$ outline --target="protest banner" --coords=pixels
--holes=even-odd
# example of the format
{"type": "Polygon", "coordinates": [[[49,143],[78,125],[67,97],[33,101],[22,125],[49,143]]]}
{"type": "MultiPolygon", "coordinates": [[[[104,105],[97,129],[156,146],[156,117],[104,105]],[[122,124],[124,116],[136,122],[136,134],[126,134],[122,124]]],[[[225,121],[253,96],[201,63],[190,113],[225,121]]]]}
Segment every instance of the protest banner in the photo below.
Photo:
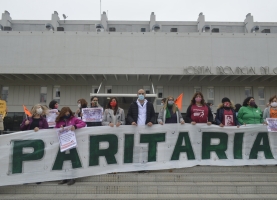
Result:
{"type": "Polygon", "coordinates": [[[77,143],[75,133],[74,131],[71,131],[71,127],[73,126],[67,126],[62,128],[56,129],[57,132],[60,145],[60,152],[63,152],[67,150],[72,149],[76,147],[77,147],[77,143]]]}
{"type": "Polygon", "coordinates": [[[88,127],[75,130],[78,147],[68,150],[68,152],[61,152],[57,134],[55,129],[39,130],[38,132],[30,131],[19,132],[7,135],[0,136],[0,185],[6,185],[38,182],[60,180],[118,172],[125,172],[145,170],[157,170],[190,167],[198,165],[223,166],[264,165],[277,165],[277,133],[273,132],[268,132],[266,125],[246,125],[239,128],[235,127],[227,127],[222,128],[214,125],[209,126],[205,124],[192,125],[188,124],[183,125],[179,124],[166,125],[140,126],[129,126],[111,127],[107,126],[97,127],[88,127]]]}
{"type": "Polygon", "coordinates": [[[55,121],[57,116],[58,116],[57,114],[58,110],[56,109],[50,109],[47,115],[46,114],[46,119],[48,123],[48,126],[51,127],[55,127],[56,123],[55,121]]]}
{"type": "Polygon", "coordinates": [[[98,108],[83,108],[82,111],[82,121],[87,122],[102,122],[103,114],[103,108],[99,107],[101,108],[96,107],[98,108]]]}

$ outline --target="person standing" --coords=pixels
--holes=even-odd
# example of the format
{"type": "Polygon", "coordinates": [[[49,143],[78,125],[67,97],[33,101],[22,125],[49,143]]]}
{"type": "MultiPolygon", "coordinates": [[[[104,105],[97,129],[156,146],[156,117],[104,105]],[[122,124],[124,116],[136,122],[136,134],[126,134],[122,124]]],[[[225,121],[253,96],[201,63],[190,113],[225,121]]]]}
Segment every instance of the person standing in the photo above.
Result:
{"type": "MultiPolygon", "coordinates": [[[[99,104],[98,97],[94,96],[95,97],[91,97],[91,101],[90,106],[92,108],[101,108],[103,107],[99,104]]],[[[102,122],[87,122],[87,126],[89,127],[96,126],[102,126],[102,122]]]]}
{"type": "Polygon", "coordinates": [[[137,95],[138,99],[136,101],[132,102],[128,111],[127,118],[129,124],[134,125],[146,125],[150,127],[155,123],[155,113],[154,109],[153,104],[145,99],[145,97],[146,95],[144,90],[143,89],[139,89],[137,95]]]}
{"type": "Polygon", "coordinates": [[[253,97],[247,97],[244,101],[242,106],[239,111],[237,116],[238,120],[241,125],[252,124],[263,124],[264,122],[262,112],[257,106],[253,97]]]}
{"type": "Polygon", "coordinates": [[[118,98],[112,97],[109,101],[107,105],[107,108],[105,109],[102,124],[103,126],[107,126],[114,127],[114,126],[118,127],[125,124],[125,116],[124,111],[123,109],[119,107],[117,99],[118,98]]]}
{"type": "Polygon", "coordinates": [[[165,100],[165,103],[162,109],[160,110],[157,121],[158,121],[158,123],[162,125],[164,124],[175,123],[179,123],[183,124],[185,123],[179,110],[178,109],[178,108],[174,102],[174,97],[170,96],[165,100]]]}
{"type": "Polygon", "coordinates": [[[238,126],[240,125],[237,119],[234,105],[232,103],[229,98],[225,97],[222,99],[222,103],[219,106],[217,110],[217,112],[215,120],[216,124],[220,126],[220,127],[229,126],[238,126]]]}
{"type": "Polygon", "coordinates": [[[213,121],[213,115],[210,108],[205,102],[203,95],[201,92],[196,92],[193,96],[191,100],[190,106],[187,108],[186,119],[185,117],[187,123],[192,123],[190,124],[194,125],[197,123],[207,123],[207,125],[211,125],[213,121]]]}
{"type": "MultiPolygon", "coordinates": [[[[56,119],[56,124],[55,128],[62,128],[68,126],[72,126],[71,129],[71,131],[75,131],[77,129],[82,128],[86,126],[86,123],[74,116],[73,113],[69,107],[63,107],[60,112],[56,119]]],[[[68,180],[62,180],[57,184],[63,184],[67,183],[67,185],[72,185],[75,183],[75,179],[70,179],[68,180]]]]}
{"type": "Polygon", "coordinates": [[[273,96],[269,99],[269,106],[265,108],[264,112],[263,113],[263,118],[266,123],[266,118],[277,118],[277,96],[275,95],[273,96]]]}

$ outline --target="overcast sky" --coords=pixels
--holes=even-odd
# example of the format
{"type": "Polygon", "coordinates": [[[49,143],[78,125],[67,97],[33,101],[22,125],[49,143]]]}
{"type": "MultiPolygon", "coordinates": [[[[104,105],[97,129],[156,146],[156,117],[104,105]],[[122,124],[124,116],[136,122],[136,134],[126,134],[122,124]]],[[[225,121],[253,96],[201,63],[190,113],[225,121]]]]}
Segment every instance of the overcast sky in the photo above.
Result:
{"type": "MultiPolygon", "coordinates": [[[[276,10],[277,6],[277,0],[102,0],[102,11],[108,11],[108,20],[148,20],[149,22],[151,12],[155,12],[157,21],[196,21],[200,12],[203,12],[207,21],[244,21],[246,14],[251,13],[254,17],[254,21],[263,22],[277,22],[277,14],[276,10]]],[[[54,11],[58,12],[61,19],[62,19],[62,14],[66,14],[68,16],[68,20],[99,20],[100,16],[100,0],[0,0],[1,14],[6,10],[10,12],[12,19],[25,20],[44,20],[51,19],[51,15],[54,11]]]]}

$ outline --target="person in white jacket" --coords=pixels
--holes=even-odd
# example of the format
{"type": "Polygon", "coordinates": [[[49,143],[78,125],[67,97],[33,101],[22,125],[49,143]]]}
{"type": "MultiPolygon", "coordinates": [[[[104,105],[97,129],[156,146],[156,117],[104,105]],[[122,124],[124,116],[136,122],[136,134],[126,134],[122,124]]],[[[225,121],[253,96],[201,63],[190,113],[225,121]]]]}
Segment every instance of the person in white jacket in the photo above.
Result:
{"type": "Polygon", "coordinates": [[[118,127],[125,124],[125,117],[124,110],[118,106],[118,103],[117,98],[113,97],[112,97],[108,103],[107,105],[107,109],[105,109],[103,117],[102,124],[104,126],[109,126],[114,127],[114,126],[118,127]]]}
{"type": "Polygon", "coordinates": [[[170,96],[166,99],[166,100],[162,109],[160,110],[157,121],[158,121],[159,124],[164,125],[162,124],[173,123],[179,123],[184,124],[185,122],[178,108],[174,102],[174,97],[170,96]]]}

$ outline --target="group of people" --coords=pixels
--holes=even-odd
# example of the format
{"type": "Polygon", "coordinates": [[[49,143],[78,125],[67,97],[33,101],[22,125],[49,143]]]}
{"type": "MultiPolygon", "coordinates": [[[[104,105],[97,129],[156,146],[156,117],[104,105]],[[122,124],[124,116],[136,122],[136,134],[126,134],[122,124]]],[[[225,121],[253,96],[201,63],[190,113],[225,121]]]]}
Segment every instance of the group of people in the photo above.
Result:
{"type": "MultiPolygon", "coordinates": [[[[253,97],[247,97],[241,106],[237,103],[236,108],[229,98],[224,97],[218,107],[215,118],[210,107],[205,101],[203,94],[200,92],[196,92],[193,96],[187,110],[185,119],[184,120],[179,109],[174,101],[174,97],[170,96],[162,100],[162,107],[159,112],[157,120],[157,123],[161,125],[171,123],[178,123],[182,124],[189,123],[193,125],[200,123],[204,123],[208,125],[215,124],[219,125],[220,127],[229,126],[237,126],[249,124],[264,124],[266,118],[277,118],[277,97],[275,96],[271,97],[269,101],[270,105],[262,112],[260,108],[258,108],[253,97]]],[[[144,90],[140,89],[137,94],[137,101],[132,102],[128,111],[126,121],[125,118],[124,109],[120,108],[117,98],[111,97],[103,113],[103,118],[102,122],[86,122],[82,121],[82,109],[87,108],[89,103],[84,99],[79,99],[77,102],[78,108],[75,113],[68,107],[64,107],[60,110],[58,110],[58,102],[52,100],[49,105],[49,109],[57,109],[56,125],[55,128],[61,128],[72,125],[71,131],[85,127],[98,126],[103,126],[118,127],[127,124],[135,126],[140,125],[146,125],[150,127],[156,123],[155,111],[153,104],[146,99],[146,94],[144,90]]],[[[31,130],[38,131],[41,129],[49,129],[48,124],[45,118],[47,114],[48,108],[45,106],[37,104],[31,110],[32,117],[26,118],[21,125],[21,130],[31,130]]],[[[90,105],[91,108],[101,108],[96,97],[92,97],[90,105]]],[[[63,180],[59,183],[61,184],[67,183],[69,186],[75,183],[74,179],[63,180]]]]}

